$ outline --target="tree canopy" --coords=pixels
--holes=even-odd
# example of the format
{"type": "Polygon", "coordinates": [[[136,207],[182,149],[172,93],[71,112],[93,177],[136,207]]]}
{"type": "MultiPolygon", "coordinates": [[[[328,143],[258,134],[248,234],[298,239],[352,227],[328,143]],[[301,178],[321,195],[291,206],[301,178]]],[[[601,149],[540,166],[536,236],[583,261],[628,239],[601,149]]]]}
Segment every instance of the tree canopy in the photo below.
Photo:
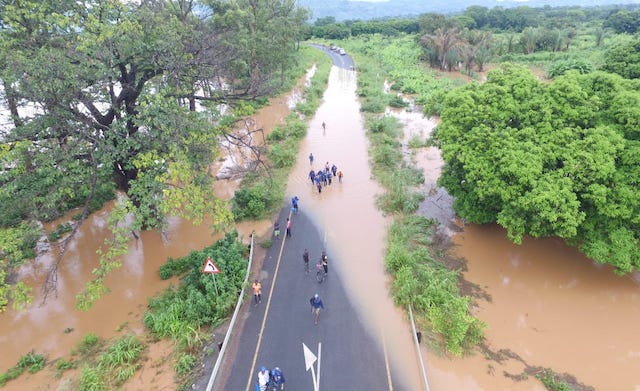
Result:
{"type": "Polygon", "coordinates": [[[510,239],[519,244],[525,234],[537,237],[557,236],[578,247],[589,257],[599,262],[613,265],[622,274],[640,268],[640,194],[637,190],[640,180],[640,163],[637,159],[640,148],[638,126],[640,119],[638,83],[599,71],[583,76],[572,70],[549,84],[540,83],[526,68],[504,63],[500,68],[489,72],[486,83],[468,85],[447,94],[442,111],[442,120],[433,138],[441,149],[445,164],[440,182],[455,198],[454,207],[460,216],[474,223],[496,222],[507,229],[510,239]]]}
{"type": "Polygon", "coordinates": [[[230,222],[229,207],[213,197],[208,166],[218,155],[219,138],[231,129],[232,121],[221,121],[221,104],[233,108],[235,102],[265,95],[277,88],[279,78],[293,61],[307,14],[295,6],[295,0],[241,0],[204,2],[159,0],[126,3],[119,0],[0,0],[0,79],[4,90],[3,103],[11,114],[12,123],[2,129],[0,140],[0,243],[8,231],[22,222],[51,220],[73,207],[85,205],[85,216],[93,202],[98,207],[116,192],[122,193],[126,211],[134,218],[130,229],[162,228],[167,215],[177,215],[199,222],[208,216],[216,225],[230,222]]]}

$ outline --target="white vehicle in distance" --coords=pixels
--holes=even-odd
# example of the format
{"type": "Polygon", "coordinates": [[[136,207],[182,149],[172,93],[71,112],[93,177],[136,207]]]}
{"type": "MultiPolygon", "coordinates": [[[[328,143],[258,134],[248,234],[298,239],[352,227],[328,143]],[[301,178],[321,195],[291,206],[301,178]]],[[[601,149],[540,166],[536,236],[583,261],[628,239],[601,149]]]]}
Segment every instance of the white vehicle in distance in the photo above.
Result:
{"type": "Polygon", "coordinates": [[[339,52],[340,55],[346,55],[346,51],[344,49],[340,48],[338,52],[339,52]]]}

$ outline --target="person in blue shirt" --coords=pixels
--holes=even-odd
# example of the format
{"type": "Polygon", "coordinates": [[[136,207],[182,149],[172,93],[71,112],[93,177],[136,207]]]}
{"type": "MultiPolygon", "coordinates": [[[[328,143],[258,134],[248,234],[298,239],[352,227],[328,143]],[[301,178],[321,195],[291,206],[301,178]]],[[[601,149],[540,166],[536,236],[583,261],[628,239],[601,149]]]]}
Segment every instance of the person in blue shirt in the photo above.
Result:
{"type": "Polygon", "coordinates": [[[291,201],[292,203],[292,210],[296,215],[298,212],[298,204],[299,198],[296,196],[294,196],[291,201]]]}
{"type": "Polygon", "coordinates": [[[273,387],[274,390],[284,390],[285,377],[284,376],[282,370],[278,367],[276,367],[272,369],[271,374],[271,380],[273,387]]]}
{"type": "Polygon", "coordinates": [[[311,311],[314,315],[314,324],[316,325],[318,324],[319,314],[321,309],[324,309],[324,307],[322,299],[321,300],[319,296],[317,293],[310,299],[311,311]]]}

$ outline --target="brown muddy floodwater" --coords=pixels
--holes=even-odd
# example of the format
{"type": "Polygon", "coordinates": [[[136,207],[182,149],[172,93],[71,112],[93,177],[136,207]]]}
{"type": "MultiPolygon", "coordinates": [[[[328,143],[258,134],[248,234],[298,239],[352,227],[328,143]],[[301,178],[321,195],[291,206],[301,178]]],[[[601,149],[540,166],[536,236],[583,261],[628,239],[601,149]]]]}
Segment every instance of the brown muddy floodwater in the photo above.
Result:
{"type": "Polygon", "coordinates": [[[356,74],[352,71],[333,67],[330,74],[328,87],[324,95],[323,103],[310,123],[307,135],[301,146],[297,163],[289,179],[287,191],[287,200],[296,194],[300,199],[300,208],[314,220],[325,237],[329,257],[337,260],[333,263],[346,286],[346,290],[370,328],[373,336],[384,343],[394,370],[403,372],[396,377],[407,379],[406,389],[420,390],[420,381],[416,354],[412,342],[410,328],[403,312],[394,306],[388,291],[388,279],[384,269],[384,254],[387,230],[390,223],[374,205],[375,195],[382,193],[382,189],[371,179],[368,154],[368,144],[356,94],[356,74]],[[316,171],[327,163],[336,165],[344,174],[343,184],[335,182],[318,193],[307,178],[310,168],[308,157],[311,152],[315,157],[313,167],[316,171]],[[321,123],[326,122],[326,132],[322,128],[321,123]]]}
{"type": "MultiPolygon", "coordinates": [[[[466,260],[468,269],[463,278],[481,288],[484,298],[479,298],[473,313],[487,324],[486,335],[488,348],[495,353],[502,349],[509,350],[514,358],[502,362],[490,361],[479,353],[471,357],[451,359],[444,358],[423,348],[423,352],[427,358],[429,383],[432,390],[545,390],[544,386],[532,377],[517,382],[504,375],[521,375],[526,368],[547,368],[574,376],[579,383],[597,390],[640,390],[640,339],[636,330],[640,321],[640,277],[638,273],[622,277],[615,275],[612,268],[595,264],[575,249],[568,246],[558,239],[538,239],[526,238],[520,247],[508,241],[505,230],[495,225],[484,226],[472,225],[456,226],[449,196],[435,184],[443,163],[436,148],[422,148],[412,158],[425,174],[425,189],[428,195],[419,212],[444,224],[444,231],[453,237],[455,255],[466,260]]],[[[429,134],[437,122],[422,117],[420,113],[392,111],[405,127],[405,143],[414,136],[422,139],[429,134]]]]}
{"type": "MultiPolygon", "coordinates": [[[[168,258],[185,256],[191,251],[213,244],[223,234],[213,234],[209,229],[210,221],[197,226],[176,218],[170,220],[167,233],[141,232],[140,239],[131,241],[129,253],[122,259],[122,267],[112,272],[106,279],[105,285],[111,290],[87,312],[75,310],[76,296],[93,277],[91,272],[98,264],[97,250],[109,233],[106,226],[106,217],[113,207],[111,203],[102,210],[91,215],[83,224],[64,255],[58,271],[57,295],[51,297],[42,305],[41,287],[49,267],[54,263],[54,255],[50,252],[39,255],[33,263],[24,266],[19,270],[18,278],[34,288],[34,303],[23,311],[8,310],[0,315],[0,372],[4,372],[15,365],[20,357],[32,350],[47,357],[48,362],[61,358],[70,359],[70,353],[87,333],[94,333],[102,338],[141,333],[145,330],[141,320],[149,298],[156,295],[169,286],[170,282],[159,279],[158,269],[168,258]]],[[[162,342],[149,346],[145,353],[145,367],[137,371],[135,377],[124,385],[125,390],[176,390],[173,363],[170,358],[173,348],[171,343],[162,342]]],[[[7,383],[2,390],[72,390],[79,373],[72,371],[65,372],[65,378],[59,380],[51,368],[47,368],[33,375],[26,372],[18,378],[7,383]]],[[[295,88],[292,93],[271,99],[270,104],[245,123],[251,130],[262,129],[267,133],[287,116],[291,108],[300,98],[300,93],[295,88]]],[[[244,222],[236,227],[246,242],[252,232],[263,236],[272,225],[266,220],[250,224],[244,222]]],[[[219,198],[230,199],[240,179],[217,181],[214,191],[219,198]]],[[[228,159],[219,161],[213,168],[214,172],[229,164],[228,159]]],[[[298,86],[305,84],[316,68],[312,68],[298,86]]],[[[49,230],[65,220],[50,224],[49,230]]],[[[234,164],[242,164],[235,159],[234,164]]]]}
{"type": "MultiPolygon", "coordinates": [[[[597,266],[557,239],[525,239],[520,247],[509,242],[503,229],[496,226],[455,225],[448,194],[434,184],[443,164],[436,149],[426,148],[411,156],[425,172],[427,197],[419,212],[441,221],[445,233],[452,236],[456,255],[465,259],[468,268],[463,277],[484,292],[472,312],[486,323],[487,346],[493,353],[506,348],[512,358],[497,363],[478,353],[470,357],[449,359],[438,355],[422,345],[431,390],[545,390],[542,384],[531,376],[518,382],[504,375],[519,375],[527,368],[546,367],[575,376],[578,382],[599,390],[640,390],[640,339],[636,330],[640,322],[640,275],[617,277],[609,267],[597,266]]],[[[394,306],[388,292],[388,281],[383,264],[386,232],[390,223],[374,206],[374,197],[383,191],[370,177],[366,138],[356,95],[356,73],[333,67],[322,105],[313,119],[288,184],[287,199],[298,194],[301,208],[313,218],[324,234],[330,256],[341,260],[334,265],[347,283],[347,290],[374,334],[384,343],[394,369],[402,372],[409,390],[423,389],[405,313],[394,306]],[[307,157],[312,151],[316,170],[327,161],[338,166],[345,174],[343,184],[335,183],[318,195],[308,180],[309,164],[307,157]],[[328,124],[325,133],[321,122],[328,124]]],[[[35,288],[34,304],[24,311],[8,310],[0,316],[0,371],[4,372],[17,363],[18,358],[32,350],[46,355],[48,359],[66,358],[85,334],[92,332],[103,338],[144,331],[141,318],[149,298],[167,287],[169,282],[159,280],[158,268],[169,257],[179,257],[213,243],[218,238],[208,230],[208,221],[198,226],[173,218],[165,235],[145,231],[138,240],[132,240],[130,253],[123,258],[123,266],[108,277],[106,284],[112,291],[86,312],[75,310],[75,295],[83,289],[97,263],[96,251],[107,234],[105,219],[112,205],[89,217],[65,255],[58,273],[58,294],[41,307],[40,286],[53,259],[50,253],[40,255],[34,263],[20,268],[19,277],[35,288]]],[[[145,366],[124,386],[126,390],[174,390],[173,362],[161,363],[171,353],[171,343],[149,345],[145,366]]],[[[3,390],[71,390],[76,372],[66,372],[66,379],[57,379],[50,368],[33,375],[27,373],[7,383],[3,390]]],[[[248,125],[267,132],[287,115],[296,93],[271,100],[271,105],[260,111],[248,125]]],[[[427,137],[436,123],[414,112],[393,111],[406,127],[405,144],[412,136],[427,137]]],[[[254,231],[259,235],[268,234],[270,221],[237,227],[245,239],[254,231]]],[[[229,199],[239,179],[219,182],[215,194],[229,199]]],[[[216,169],[229,163],[221,160],[216,169]]]]}

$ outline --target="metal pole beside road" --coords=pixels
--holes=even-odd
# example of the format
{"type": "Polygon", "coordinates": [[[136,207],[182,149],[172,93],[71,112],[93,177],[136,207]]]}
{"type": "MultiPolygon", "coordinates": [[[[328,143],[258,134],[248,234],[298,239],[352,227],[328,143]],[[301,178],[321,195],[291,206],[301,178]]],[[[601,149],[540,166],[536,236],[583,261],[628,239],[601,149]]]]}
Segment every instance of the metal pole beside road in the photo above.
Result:
{"type": "Polygon", "coordinates": [[[417,351],[420,365],[421,369],[421,373],[423,378],[423,382],[425,386],[425,391],[430,391],[429,385],[423,360],[422,355],[420,348],[415,325],[411,305],[408,306],[409,313],[412,329],[414,342],[416,346],[417,351]]]}
{"type": "Polygon", "coordinates": [[[251,240],[250,253],[245,277],[239,297],[230,323],[217,359],[213,369],[207,386],[206,391],[211,391],[224,356],[229,339],[234,327],[237,317],[240,308],[244,297],[245,288],[247,285],[252,263],[254,247],[254,236],[252,233],[251,240]]]}

